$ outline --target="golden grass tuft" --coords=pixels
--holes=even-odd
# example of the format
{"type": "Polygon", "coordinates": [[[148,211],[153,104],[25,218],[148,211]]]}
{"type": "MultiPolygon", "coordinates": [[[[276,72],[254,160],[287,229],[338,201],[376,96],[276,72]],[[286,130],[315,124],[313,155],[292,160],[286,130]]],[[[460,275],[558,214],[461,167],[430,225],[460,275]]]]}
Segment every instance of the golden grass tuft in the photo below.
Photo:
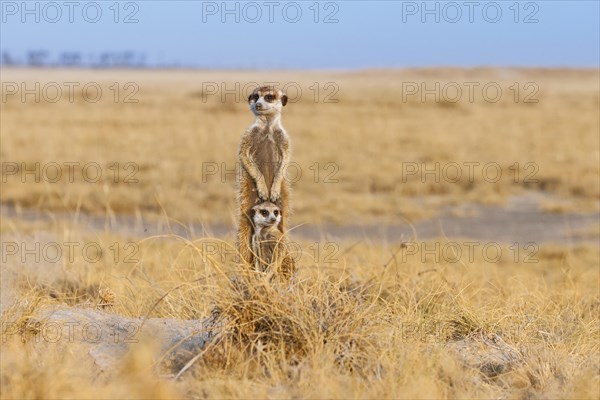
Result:
{"type": "Polygon", "coordinates": [[[324,352],[331,352],[337,364],[347,371],[359,372],[371,367],[367,361],[369,352],[375,351],[375,345],[370,330],[376,326],[369,313],[377,299],[376,293],[368,293],[365,289],[348,290],[341,283],[325,276],[301,280],[288,285],[272,281],[266,273],[249,271],[234,276],[228,285],[211,293],[217,317],[224,327],[222,339],[228,349],[242,352],[248,360],[253,360],[262,368],[272,368],[274,359],[281,368],[292,368],[305,359],[314,357],[324,352]]]}

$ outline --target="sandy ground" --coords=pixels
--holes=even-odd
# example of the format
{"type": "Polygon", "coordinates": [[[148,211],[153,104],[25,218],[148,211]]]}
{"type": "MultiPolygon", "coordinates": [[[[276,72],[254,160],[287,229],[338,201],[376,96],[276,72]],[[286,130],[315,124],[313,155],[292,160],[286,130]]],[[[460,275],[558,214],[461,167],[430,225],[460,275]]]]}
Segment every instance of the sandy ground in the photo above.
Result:
{"type": "MultiPolygon", "coordinates": [[[[504,244],[523,243],[572,245],[586,243],[599,244],[597,228],[600,224],[600,214],[596,212],[581,212],[551,213],[543,211],[539,206],[540,195],[531,194],[511,198],[506,206],[493,206],[468,203],[454,206],[443,206],[438,216],[413,223],[407,220],[404,224],[359,225],[313,224],[296,225],[292,227],[291,236],[301,239],[312,240],[361,240],[380,241],[388,243],[434,239],[442,237],[492,241],[504,244]]],[[[161,220],[155,221],[129,215],[115,215],[104,217],[82,214],[39,212],[28,210],[20,210],[4,205],[0,208],[2,216],[30,221],[53,221],[57,220],[70,221],[95,232],[107,230],[116,233],[141,239],[157,235],[175,234],[189,239],[203,237],[230,237],[234,235],[235,226],[220,224],[202,225],[161,220]]]]}

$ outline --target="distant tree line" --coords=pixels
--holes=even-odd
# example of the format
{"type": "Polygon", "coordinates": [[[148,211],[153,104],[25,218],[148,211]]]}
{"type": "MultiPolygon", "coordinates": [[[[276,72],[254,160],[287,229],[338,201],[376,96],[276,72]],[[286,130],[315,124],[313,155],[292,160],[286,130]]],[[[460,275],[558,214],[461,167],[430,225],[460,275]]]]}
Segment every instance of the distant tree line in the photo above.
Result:
{"type": "Polygon", "coordinates": [[[55,67],[75,67],[108,68],[147,68],[146,58],[145,54],[137,53],[133,51],[115,52],[108,51],[96,54],[87,54],[85,55],[80,52],[62,52],[53,57],[47,50],[33,50],[27,52],[24,56],[18,57],[13,55],[7,51],[2,51],[1,62],[3,66],[55,67]]]}

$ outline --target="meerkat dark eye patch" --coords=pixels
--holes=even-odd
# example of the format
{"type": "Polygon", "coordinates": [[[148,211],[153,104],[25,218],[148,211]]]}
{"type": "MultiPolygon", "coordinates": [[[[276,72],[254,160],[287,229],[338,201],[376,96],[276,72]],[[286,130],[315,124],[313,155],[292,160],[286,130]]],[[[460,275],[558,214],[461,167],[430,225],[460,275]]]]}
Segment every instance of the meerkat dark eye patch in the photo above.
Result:
{"type": "Polygon", "coordinates": [[[261,210],[260,212],[262,216],[267,217],[269,214],[270,213],[266,210],[261,210]]]}
{"type": "Polygon", "coordinates": [[[277,216],[278,216],[279,212],[278,210],[274,210],[274,215],[277,216]]]}
{"type": "Polygon", "coordinates": [[[265,99],[267,102],[271,102],[276,98],[273,95],[269,94],[268,93],[265,97],[265,99]]]}
{"type": "Polygon", "coordinates": [[[256,102],[258,100],[259,96],[258,94],[251,94],[248,99],[249,102],[254,101],[256,102]]]}

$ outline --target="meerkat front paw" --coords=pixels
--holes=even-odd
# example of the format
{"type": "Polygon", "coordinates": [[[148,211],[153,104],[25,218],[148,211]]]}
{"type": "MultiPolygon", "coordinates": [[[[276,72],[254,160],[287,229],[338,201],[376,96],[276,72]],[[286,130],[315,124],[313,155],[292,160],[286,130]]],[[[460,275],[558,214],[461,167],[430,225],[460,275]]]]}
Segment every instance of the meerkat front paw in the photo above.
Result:
{"type": "Polygon", "coordinates": [[[269,199],[268,190],[264,187],[259,186],[257,187],[258,197],[261,199],[259,200],[265,201],[269,199]]]}
{"type": "Polygon", "coordinates": [[[276,191],[272,191],[269,200],[274,203],[276,203],[280,198],[280,193],[276,191]]]}

